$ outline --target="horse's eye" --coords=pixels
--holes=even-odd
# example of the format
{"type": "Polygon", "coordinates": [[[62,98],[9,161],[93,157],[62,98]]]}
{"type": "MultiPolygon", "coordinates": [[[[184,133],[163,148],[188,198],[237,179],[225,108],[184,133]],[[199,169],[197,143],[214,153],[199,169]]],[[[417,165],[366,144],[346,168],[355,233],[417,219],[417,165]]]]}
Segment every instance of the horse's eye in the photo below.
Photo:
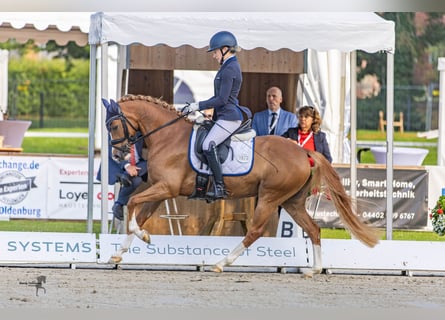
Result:
{"type": "Polygon", "coordinates": [[[113,126],[112,127],[111,125],[110,130],[116,131],[117,130],[119,126],[117,125],[113,126]]]}

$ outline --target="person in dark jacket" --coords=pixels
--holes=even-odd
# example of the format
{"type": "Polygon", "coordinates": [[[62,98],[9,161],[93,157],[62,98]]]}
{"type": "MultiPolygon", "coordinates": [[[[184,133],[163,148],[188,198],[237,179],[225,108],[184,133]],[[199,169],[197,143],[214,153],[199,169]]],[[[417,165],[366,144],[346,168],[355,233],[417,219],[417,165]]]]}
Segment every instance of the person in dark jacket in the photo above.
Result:
{"type": "Polygon", "coordinates": [[[212,53],[214,59],[220,64],[220,68],[215,77],[214,82],[214,96],[207,100],[192,103],[186,106],[182,110],[183,114],[188,114],[194,111],[200,111],[213,109],[213,119],[215,122],[202,144],[202,148],[210,169],[213,175],[213,190],[207,191],[207,187],[209,176],[198,172],[196,179],[196,187],[189,199],[221,199],[227,196],[223,178],[221,164],[218,159],[216,147],[229,137],[230,135],[240,127],[243,119],[243,111],[249,118],[252,114],[248,108],[239,105],[238,96],[242,82],[242,75],[239,63],[235,53],[239,51],[238,43],[234,35],[227,31],[220,31],[213,35],[210,40],[209,47],[207,51],[212,53]]]}
{"type": "Polygon", "coordinates": [[[298,126],[294,128],[290,128],[281,136],[294,140],[297,144],[306,149],[319,152],[324,155],[327,160],[332,163],[332,158],[326,136],[326,134],[320,130],[322,122],[320,114],[313,106],[304,106],[298,109],[298,126]]]}
{"type": "MultiPolygon", "coordinates": [[[[113,185],[117,182],[121,182],[121,188],[112,208],[113,216],[119,220],[124,220],[123,206],[126,205],[131,195],[143,181],[147,181],[147,162],[143,157],[143,152],[144,140],[142,139],[134,144],[134,160],[129,159],[120,163],[119,164],[112,159],[111,146],[108,149],[108,164],[109,168],[108,173],[108,184],[113,185]]],[[[101,167],[100,165],[96,179],[101,181],[101,167]]]]}

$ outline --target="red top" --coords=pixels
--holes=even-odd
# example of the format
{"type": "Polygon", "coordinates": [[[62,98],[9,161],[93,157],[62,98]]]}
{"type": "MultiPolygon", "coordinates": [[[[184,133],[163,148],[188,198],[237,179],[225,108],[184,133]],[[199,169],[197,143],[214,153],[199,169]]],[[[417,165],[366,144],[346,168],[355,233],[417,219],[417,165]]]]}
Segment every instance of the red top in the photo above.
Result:
{"type": "Polygon", "coordinates": [[[315,151],[315,147],[313,133],[312,131],[305,133],[303,133],[300,129],[298,132],[298,144],[304,148],[308,150],[310,150],[315,151]]]}

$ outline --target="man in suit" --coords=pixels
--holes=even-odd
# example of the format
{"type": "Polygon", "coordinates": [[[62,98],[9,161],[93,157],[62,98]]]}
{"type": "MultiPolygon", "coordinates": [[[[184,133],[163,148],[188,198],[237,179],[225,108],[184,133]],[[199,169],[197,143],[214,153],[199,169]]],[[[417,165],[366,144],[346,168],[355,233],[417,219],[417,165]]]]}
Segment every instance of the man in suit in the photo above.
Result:
{"type": "Polygon", "coordinates": [[[281,108],[282,98],[282,93],[279,87],[270,87],[266,93],[266,97],[267,109],[263,111],[254,114],[252,123],[252,127],[256,132],[258,136],[267,135],[271,134],[280,136],[286,132],[289,128],[297,126],[297,118],[295,114],[281,108]]]}

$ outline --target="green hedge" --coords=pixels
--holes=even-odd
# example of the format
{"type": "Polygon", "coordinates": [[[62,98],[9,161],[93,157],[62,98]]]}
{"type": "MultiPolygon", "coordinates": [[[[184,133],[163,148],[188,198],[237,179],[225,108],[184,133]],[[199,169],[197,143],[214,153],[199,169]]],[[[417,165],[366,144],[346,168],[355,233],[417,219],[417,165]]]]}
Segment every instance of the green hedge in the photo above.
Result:
{"type": "Polygon", "coordinates": [[[66,127],[71,127],[73,122],[78,126],[88,126],[89,60],[71,60],[69,64],[63,59],[46,59],[12,58],[9,62],[8,105],[9,118],[33,121],[32,127],[66,127]],[[54,122],[55,118],[59,121],[54,122]],[[66,124],[60,123],[66,121],[66,124]]]}

